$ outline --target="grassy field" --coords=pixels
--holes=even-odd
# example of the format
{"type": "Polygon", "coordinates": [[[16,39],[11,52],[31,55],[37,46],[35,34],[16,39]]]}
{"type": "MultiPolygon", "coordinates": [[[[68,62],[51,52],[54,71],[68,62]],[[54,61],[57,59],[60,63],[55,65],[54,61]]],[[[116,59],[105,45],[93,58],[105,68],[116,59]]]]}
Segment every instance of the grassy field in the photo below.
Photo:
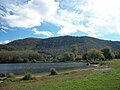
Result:
{"type": "Polygon", "coordinates": [[[19,80],[11,82],[12,81],[8,81],[1,83],[0,84],[0,90],[120,90],[120,60],[114,60],[105,62],[107,64],[100,67],[92,68],[79,70],[73,71],[67,73],[61,74],[54,76],[47,76],[37,77],[36,80],[24,81],[19,81],[19,80]]]}

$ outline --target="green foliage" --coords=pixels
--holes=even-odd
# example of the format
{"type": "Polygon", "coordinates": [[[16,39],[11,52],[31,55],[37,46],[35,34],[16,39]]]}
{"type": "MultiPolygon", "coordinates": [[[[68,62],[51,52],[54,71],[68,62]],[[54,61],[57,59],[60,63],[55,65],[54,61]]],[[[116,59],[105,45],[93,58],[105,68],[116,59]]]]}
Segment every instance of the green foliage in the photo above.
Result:
{"type": "Polygon", "coordinates": [[[114,50],[114,54],[116,59],[119,59],[120,57],[120,50],[114,50]]]}
{"type": "Polygon", "coordinates": [[[95,60],[93,61],[98,60],[103,60],[104,58],[104,56],[100,50],[94,49],[90,49],[87,53],[86,57],[88,61],[89,60],[95,60]]]}
{"type": "Polygon", "coordinates": [[[15,78],[15,75],[12,73],[7,73],[6,76],[8,78],[15,78]]]}
{"type": "Polygon", "coordinates": [[[25,50],[23,51],[0,51],[0,63],[22,63],[33,62],[37,62],[37,59],[38,61],[41,60],[41,56],[37,51],[29,50],[25,50]]]}
{"type": "Polygon", "coordinates": [[[70,60],[70,56],[69,53],[65,52],[67,53],[64,53],[63,60],[65,61],[69,61],[70,60]]]}
{"type": "Polygon", "coordinates": [[[34,59],[30,62],[35,63],[38,61],[35,59],[34,59]]]}
{"type": "Polygon", "coordinates": [[[11,46],[5,45],[0,44],[0,50],[9,50],[7,51],[17,50],[13,47],[15,46],[11,46]]]}
{"type": "Polygon", "coordinates": [[[4,73],[0,72],[0,77],[5,77],[7,75],[4,73]]]}
{"type": "Polygon", "coordinates": [[[115,58],[120,58],[120,42],[116,42],[101,40],[94,38],[84,36],[84,37],[65,36],[60,36],[62,37],[57,37],[45,39],[31,38],[22,39],[14,41],[8,44],[2,45],[0,45],[0,63],[27,63],[46,62],[51,62],[68,61],[77,61],[81,60],[81,54],[82,56],[83,54],[82,58],[85,60],[87,59],[86,55],[87,53],[86,52],[92,48],[95,48],[100,49],[104,47],[109,46],[113,48],[114,50],[118,50],[113,53],[112,50],[108,49],[107,50],[103,49],[102,50],[103,53],[105,57],[105,59],[111,59],[115,57],[115,58]],[[65,52],[69,52],[65,54],[64,54],[65,52]],[[108,52],[110,53],[105,53],[108,52]],[[84,54],[85,52],[86,54],[84,54]],[[114,55],[115,53],[115,56],[114,55]]]}
{"type": "Polygon", "coordinates": [[[76,57],[75,54],[71,53],[70,54],[70,61],[75,61],[76,57]]]}
{"type": "Polygon", "coordinates": [[[99,62],[100,65],[102,66],[108,64],[104,61],[99,62]]]}
{"type": "Polygon", "coordinates": [[[75,61],[75,55],[72,53],[70,53],[66,52],[65,54],[64,52],[63,61],[75,61]]]}
{"type": "Polygon", "coordinates": [[[108,59],[109,60],[114,58],[115,56],[111,48],[110,47],[106,47],[101,50],[106,60],[108,59]]]}
{"type": "Polygon", "coordinates": [[[71,50],[71,51],[75,56],[76,57],[78,53],[78,46],[76,45],[72,45],[71,50]]]}
{"type": "Polygon", "coordinates": [[[87,60],[87,53],[84,53],[82,56],[83,61],[84,60],[87,60]]]}
{"type": "Polygon", "coordinates": [[[12,42],[7,44],[7,46],[11,46],[15,48],[17,50],[34,50],[34,49],[38,43],[40,39],[36,38],[24,38],[26,39],[22,39],[16,40],[12,42]]]}
{"type": "Polygon", "coordinates": [[[77,55],[75,59],[75,61],[83,61],[82,56],[83,55],[77,55]]]}
{"type": "Polygon", "coordinates": [[[25,76],[20,80],[33,80],[35,78],[33,78],[31,73],[26,73],[25,76]]]}
{"type": "Polygon", "coordinates": [[[16,81],[16,78],[14,74],[12,73],[6,73],[6,78],[3,80],[8,81],[16,81]]]}
{"type": "Polygon", "coordinates": [[[50,71],[50,75],[57,75],[58,74],[55,68],[51,68],[50,71]]]}

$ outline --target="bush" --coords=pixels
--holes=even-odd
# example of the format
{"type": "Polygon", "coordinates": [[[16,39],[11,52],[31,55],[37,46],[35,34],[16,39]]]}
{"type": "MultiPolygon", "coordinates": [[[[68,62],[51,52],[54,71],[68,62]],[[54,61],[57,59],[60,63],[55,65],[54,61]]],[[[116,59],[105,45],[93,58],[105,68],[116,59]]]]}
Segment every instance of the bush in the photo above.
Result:
{"type": "Polygon", "coordinates": [[[35,78],[33,78],[31,73],[26,73],[25,76],[20,80],[33,80],[35,78]]]}
{"type": "Polygon", "coordinates": [[[0,77],[5,77],[7,75],[4,73],[0,72],[0,77]]]}
{"type": "Polygon", "coordinates": [[[30,62],[35,63],[38,61],[35,59],[34,59],[30,62]]]}
{"type": "Polygon", "coordinates": [[[6,78],[3,80],[8,81],[16,81],[15,75],[12,73],[6,73],[6,78]]]}
{"type": "Polygon", "coordinates": [[[106,65],[106,62],[103,61],[99,63],[101,66],[104,65],[106,65]]]}
{"type": "Polygon", "coordinates": [[[50,71],[50,75],[57,75],[57,72],[55,68],[51,68],[50,71]]]}
{"type": "Polygon", "coordinates": [[[12,73],[7,73],[6,76],[8,78],[15,78],[15,75],[12,73]]]}

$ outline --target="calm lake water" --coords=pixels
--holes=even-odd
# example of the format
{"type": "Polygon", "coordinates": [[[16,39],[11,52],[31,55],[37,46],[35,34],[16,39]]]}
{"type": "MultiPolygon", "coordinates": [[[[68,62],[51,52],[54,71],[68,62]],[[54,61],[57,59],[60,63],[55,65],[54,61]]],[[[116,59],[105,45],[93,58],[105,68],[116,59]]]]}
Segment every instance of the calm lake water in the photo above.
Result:
{"type": "Polygon", "coordinates": [[[47,72],[51,69],[49,68],[56,68],[58,70],[71,69],[78,68],[82,68],[87,67],[86,64],[87,63],[77,62],[68,62],[66,63],[23,63],[9,64],[0,64],[0,72],[7,73],[22,74],[26,72],[38,73],[47,72]]]}

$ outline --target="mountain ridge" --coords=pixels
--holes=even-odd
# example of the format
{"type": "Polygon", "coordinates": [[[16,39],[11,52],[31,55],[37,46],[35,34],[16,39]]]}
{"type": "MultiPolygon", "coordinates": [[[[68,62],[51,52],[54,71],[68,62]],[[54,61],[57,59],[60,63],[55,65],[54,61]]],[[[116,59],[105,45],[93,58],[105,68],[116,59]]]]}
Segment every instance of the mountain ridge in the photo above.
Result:
{"type": "Polygon", "coordinates": [[[116,41],[104,40],[100,39],[87,36],[59,36],[60,37],[43,38],[45,39],[39,38],[28,38],[16,40],[4,45],[0,45],[0,49],[4,49],[5,47],[10,47],[10,48],[14,47],[14,49],[19,50],[39,50],[54,49],[60,49],[69,50],[72,45],[76,45],[79,46],[79,49],[84,51],[85,49],[85,51],[92,48],[99,48],[99,49],[107,46],[111,47],[116,50],[120,50],[120,41],[116,41]],[[4,48],[2,48],[3,46],[4,48]]]}

